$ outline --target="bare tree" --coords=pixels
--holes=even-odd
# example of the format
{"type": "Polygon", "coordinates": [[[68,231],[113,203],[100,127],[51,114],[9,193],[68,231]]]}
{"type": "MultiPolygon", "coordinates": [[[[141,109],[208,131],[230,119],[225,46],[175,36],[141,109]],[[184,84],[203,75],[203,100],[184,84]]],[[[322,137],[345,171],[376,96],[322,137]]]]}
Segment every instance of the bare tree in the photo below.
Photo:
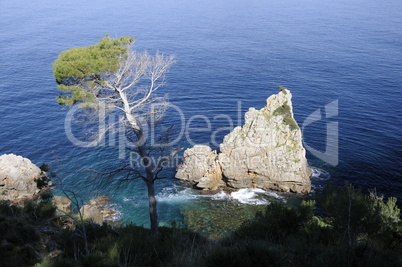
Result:
{"type": "MultiPolygon", "coordinates": [[[[124,123],[134,134],[137,139],[132,142],[135,148],[130,150],[140,156],[145,170],[145,175],[138,171],[131,170],[132,175],[129,179],[141,178],[146,183],[148,192],[151,229],[153,234],[157,234],[158,230],[158,222],[154,183],[165,159],[160,157],[156,164],[151,160],[150,149],[147,145],[147,139],[144,126],[155,123],[161,119],[165,113],[168,103],[166,97],[158,97],[155,93],[160,87],[164,85],[164,76],[167,71],[173,62],[173,57],[165,57],[160,54],[152,56],[147,53],[138,53],[130,50],[127,54],[127,58],[121,61],[119,69],[109,79],[105,81],[105,85],[100,87],[99,98],[106,106],[106,110],[120,110],[124,115],[123,117],[124,123]]],[[[170,156],[174,155],[175,151],[170,156]]]]}
{"type": "MultiPolygon", "coordinates": [[[[98,138],[102,137],[106,132],[118,129],[125,132],[130,150],[138,156],[142,162],[143,170],[131,168],[129,164],[108,174],[124,171],[128,172],[125,179],[121,179],[126,181],[140,178],[145,182],[148,192],[151,231],[153,235],[158,235],[158,219],[154,184],[157,180],[165,162],[175,155],[179,151],[164,147],[155,148],[150,146],[147,136],[147,129],[162,119],[165,113],[169,103],[166,96],[157,96],[156,91],[165,85],[165,75],[174,62],[174,56],[165,56],[159,53],[151,55],[147,52],[136,52],[131,49],[131,41],[118,43],[118,47],[128,48],[118,53],[99,53],[103,59],[109,55],[113,60],[117,58],[116,65],[108,65],[102,68],[89,68],[87,64],[97,65],[92,62],[98,60],[99,56],[92,59],[92,55],[85,59],[88,63],[84,64],[80,62],[65,66],[78,57],[62,54],[67,52],[83,54],[92,53],[97,46],[87,47],[77,52],[73,49],[63,52],[56,61],[53,67],[56,79],[59,84],[59,89],[70,95],[59,95],[59,103],[69,105],[79,104],[83,108],[90,110],[101,110],[104,115],[109,113],[120,114],[119,120],[108,125],[99,131],[98,138]],[[156,151],[170,154],[151,161],[152,154],[156,151]],[[87,69],[79,69],[82,64],[87,69]],[[68,69],[64,74],[63,68],[68,69]],[[58,76],[59,72],[63,74],[58,76]]],[[[101,40],[100,44],[103,42],[115,44],[117,39],[106,37],[101,40]]],[[[162,139],[167,139],[168,132],[162,132],[162,139]]],[[[104,49],[100,45],[99,50],[104,49]]]]}

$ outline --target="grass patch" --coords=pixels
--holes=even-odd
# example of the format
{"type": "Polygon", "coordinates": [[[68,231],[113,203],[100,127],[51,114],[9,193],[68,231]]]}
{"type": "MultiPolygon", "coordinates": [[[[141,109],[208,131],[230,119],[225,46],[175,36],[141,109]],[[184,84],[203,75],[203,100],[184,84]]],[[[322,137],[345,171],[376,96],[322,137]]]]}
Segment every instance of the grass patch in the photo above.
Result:
{"type": "Polygon", "coordinates": [[[294,118],[293,118],[290,116],[285,116],[284,118],[284,122],[289,125],[292,130],[296,130],[300,128],[299,127],[297,123],[294,118]]]}
{"type": "Polygon", "coordinates": [[[274,110],[273,114],[274,116],[285,115],[283,116],[290,114],[291,112],[290,106],[285,102],[283,105],[274,110]]]}
{"type": "Polygon", "coordinates": [[[286,95],[287,93],[286,89],[288,88],[282,86],[278,86],[278,89],[283,93],[286,95]]]}
{"type": "Polygon", "coordinates": [[[299,129],[299,127],[297,123],[293,117],[292,118],[291,110],[290,106],[285,102],[283,105],[274,110],[273,115],[276,116],[283,116],[283,122],[290,126],[291,130],[295,130],[299,129]]]}

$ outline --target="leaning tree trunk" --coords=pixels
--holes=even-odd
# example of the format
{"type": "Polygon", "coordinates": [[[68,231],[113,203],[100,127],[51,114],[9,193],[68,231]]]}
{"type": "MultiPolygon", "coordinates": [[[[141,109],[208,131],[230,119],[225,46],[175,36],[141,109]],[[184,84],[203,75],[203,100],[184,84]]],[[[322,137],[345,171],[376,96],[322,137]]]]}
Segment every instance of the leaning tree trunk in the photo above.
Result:
{"type": "Polygon", "coordinates": [[[146,183],[148,191],[149,207],[149,211],[151,228],[151,232],[154,236],[158,235],[158,221],[157,208],[155,194],[154,181],[147,181],[146,183]]]}

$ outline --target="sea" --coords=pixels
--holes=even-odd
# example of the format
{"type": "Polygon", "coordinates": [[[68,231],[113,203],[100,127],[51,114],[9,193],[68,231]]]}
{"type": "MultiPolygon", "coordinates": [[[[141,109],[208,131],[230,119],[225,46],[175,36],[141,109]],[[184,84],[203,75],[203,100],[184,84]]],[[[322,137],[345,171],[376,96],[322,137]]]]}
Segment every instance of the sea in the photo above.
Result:
{"type": "MultiPolygon", "coordinates": [[[[28,158],[37,165],[48,164],[55,176],[56,193],[62,194],[62,189],[75,192],[83,203],[99,195],[112,196],[112,203],[125,223],[149,226],[146,186],[141,180],[118,183],[119,173],[106,182],[98,181],[96,173],[114,170],[121,163],[118,137],[111,135],[100,145],[89,147],[71,141],[71,135],[82,141],[89,137],[84,122],[68,120],[69,109],[59,106],[55,99],[59,94],[52,71],[52,65],[62,51],[75,47],[82,47],[95,44],[108,33],[111,37],[132,36],[137,40],[132,49],[175,56],[175,62],[166,77],[166,86],[160,89],[160,94],[167,94],[174,108],[168,111],[162,123],[172,126],[181,137],[173,143],[175,147],[188,148],[196,144],[205,144],[217,149],[223,138],[231,129],[244,123],[244,113],[251,107],[262,108],[267,97],[278,92],[277,86],[284,86],[292,91],[294,116],[302,130],[309,164],[313,169],[313,191],[319,190],[328,183],[343,185],[349,183],[365,191],[374,190],[380,194],[402,198],[402,1],[398,0],[246,0],[134,0],[58,1],[46,0],[28,1],[0,0],[0,154],[13,153],[28,158]]],[[[212,195],[202,195],[191,187],[174,179],[174,168],[167,169],[167,178],[156,182],[160,223],[185,222],[184,210],[202,207],[223,209],[230,203],[243,207],[268,204],[273,201],[290,201],[288,197],[272,192],[248,189],[232,194],[222,192],[212,195]]]]}

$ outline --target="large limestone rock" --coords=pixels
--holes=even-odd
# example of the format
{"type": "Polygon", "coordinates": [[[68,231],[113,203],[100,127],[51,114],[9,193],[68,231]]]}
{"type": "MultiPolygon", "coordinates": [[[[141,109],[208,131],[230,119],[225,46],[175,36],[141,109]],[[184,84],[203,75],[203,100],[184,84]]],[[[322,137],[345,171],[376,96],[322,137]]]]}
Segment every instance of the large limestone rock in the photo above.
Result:
{"type": "Polygon", "coordinates": [[[199,188],[209,190],[214,190],[218,188],[218,186],[223,185],[221,168],[219,162],[217,161],[218,155],[216,151],[212,151],[210,147],[203,145],[196,145],[192,148],[188,149],[184,151],[184,161],[179,167],[175,177],[182,180],[188,181],[194,184],[199,188]]]}
{"type": "Polygon", "coordinates": [[[311,174],[311,170],[308,165],[305,155],[305,150],[302,144],[302,137],[301,132],[293,116],[293,111],[291,99],[292,95],[289,90],[283,89],[278,94],[270,96],[266,101],[266,106],[259,110],[252,108],[245,114],[245,125],[242,127],[237,127],[225,137],[223,142],[220,147],[219,161],[228,185],[235,188],[253,187],[265,189],[271,189],[289,192],[287,191],[302,193],[310,191],[311,187],[310,178],[311,174]]]}
{"type": "Polygon", "coordinates": [[[41,188],[40,183],[38,186],[38,181],[41,181],[45,184],[47,184],[47,178],[45,173],[43,172],[34,164],[28,159],[12,154],[0,155],[0,200],[8,200],[13,201],[24,198],[30,198],[38,194],[41,188]]]}
{"type": "Polygon", "coordinates": [[[302,145],[302,137],[301,132],[293,116],[293,111],[291,99],[292,95],[289,90],[282,88],[278,94],[270,96],[266,101],[266,106],[259,110],[252,108],[245,114],[245,126],[237,127],[225,137],[223,142],[220,146],[220,153],[218,154],[206,146],[195,146],[184,151],[184,161],[178,168],[176,178],[189,181],[204,189],[213,189],[222,184],[235,188],[255,188],[270,189],[288,192],[304,193],[309,192],[311,188],[310,177],[312,172],[308,165],[305,155],[305,150],[302,145]]]}

